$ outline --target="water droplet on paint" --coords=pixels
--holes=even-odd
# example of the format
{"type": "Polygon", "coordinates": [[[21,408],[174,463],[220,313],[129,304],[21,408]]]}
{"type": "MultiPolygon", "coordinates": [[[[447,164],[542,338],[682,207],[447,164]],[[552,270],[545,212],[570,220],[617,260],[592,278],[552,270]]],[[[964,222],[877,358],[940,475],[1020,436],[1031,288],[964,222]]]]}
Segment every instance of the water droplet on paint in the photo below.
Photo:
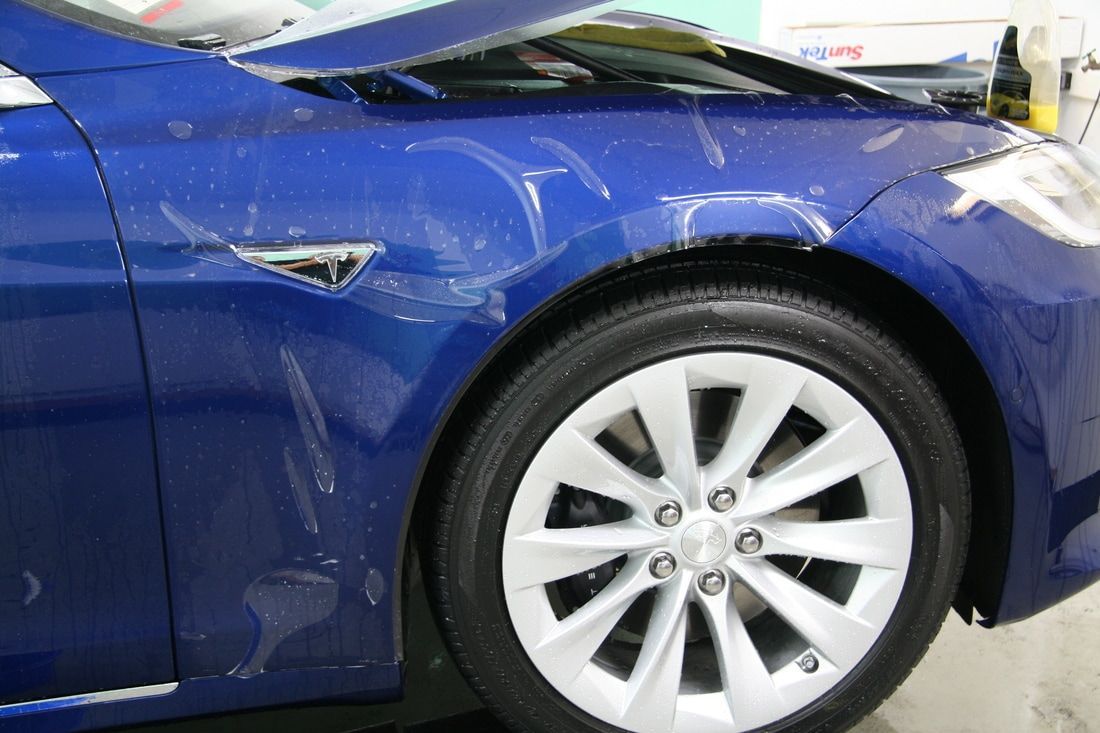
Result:
{"type": "Polygon", "coordinates": [[[381,600],[385,592],[385,577],[380,570],[371,567],[368,571],[365,584],[365,589],[368,599],[372,605],[377,605],[381,600]]]}
{"type": "Polygon", "coordinates": [[[170,122],[168,126],[169,132],[175,137],[181,140],[186,140],[190,139],[193,133],[193,129],[191,125],[184,121],[175,120],[170,122]]]}

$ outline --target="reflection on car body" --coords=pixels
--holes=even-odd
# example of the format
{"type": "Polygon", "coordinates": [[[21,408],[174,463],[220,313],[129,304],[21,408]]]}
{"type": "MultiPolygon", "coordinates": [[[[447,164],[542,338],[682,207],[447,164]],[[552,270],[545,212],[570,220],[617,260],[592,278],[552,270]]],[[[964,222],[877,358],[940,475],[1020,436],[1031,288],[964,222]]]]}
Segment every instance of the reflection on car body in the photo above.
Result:
{"type": "Polygon", "coordinates": [[[367,703],[401,694],[407,586],[424,580],[459,665],[492,707],[526,729],[783,730],[845,725],[868,713],[918,660],[950,605],[990,626],[1037,613],[1097,579],[1096,496],[1100,403],[1091,333],[1100,314],[1100,166],[1088,151],[993,120],[903,101],[846,75],[695,27],[589,0],[282,3],[0,0],[0,467],[0,728],[73,731],[354,696],[367,703]]]}

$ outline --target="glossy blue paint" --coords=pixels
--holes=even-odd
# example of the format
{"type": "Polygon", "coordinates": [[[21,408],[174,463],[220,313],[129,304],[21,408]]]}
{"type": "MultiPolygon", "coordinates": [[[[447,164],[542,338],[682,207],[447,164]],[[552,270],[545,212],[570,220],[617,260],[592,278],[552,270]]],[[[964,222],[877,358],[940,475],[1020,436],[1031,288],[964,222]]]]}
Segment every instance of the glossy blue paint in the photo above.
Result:
{"type": "Polygon", "coordinates": [[[131,301],[115,229],[91,152],[68,120],[53,106],[0,111],[0,616],[0,704],[174,679],[164,562],[146,388],[131,301]]]}
{"type": "Polygon", "coordinates": [[[989,204],[977,200],[935,173],[914,177],[887,191],[830,242],[830,246],[864,258],[903,280],[929,300],[955,324],[984,365],[1000,403],[1012,449],[1014,481],[1014,521],[1009,568],[996,621],[1003,623],[1032,615],[1100,579],[1100,457],[1095,448],[1100,441],[1100,346],[1092,336],[1100,324],[1100,249],[1067,247],[1046,237],[989,204]]]}
{"type": "Polygon", "coordinates": [[[305,94],[214,61],[45,79],[42,84],[89,130],[118,208],[149,359],[168,532],[179,670],[186,677],[397,659],[392,589],[411,492],[425,443],[455,391],[486,351],[538,305],[592,271],[640,251],[730,233],[821,243],[879,189],[924,167],[1006,148],[1021,141],[996,124],[947,122],[929,108],[872,109],[850,100],[735,97],[625,96],[599,99],[365,107],[305,94]],[[375,239],[385,246],[355,285],[335,297],[238,262],[228,247],[296,238],[304,242],[375,239]],[[849,168],[885,137],[906,150],[859,177],[849,168]],[[272,625],[257,607],[256,594],[275,607],[303,610],[272,625]],[[773,135],[787,129],[787,158],[776,157],[773,135]]]}
{"type": "Polygon", "coordinates": [[[0,720],[0,729],[7,733],[57,733],[61,731],[95,730],[137,724],[149,721],[199,716],[229,710],[286,705],[308,702],[326,701],[347,704],[392,702],[401,683],[401,670],[399,664],[373,664],[368,666],[276,672],[248,677],[213,677],[182,680],[173,693],[126,701],[93,701],[86,706],[35,711],[0,720]]]}
{"type": "Polygon", "coordinates": [[[16,0],[0,0],[0,57],[6,65],[25,74],[36,76],[65,73],[75,70],[85,71],[122,68],[133,66],[169,63],[207,57],[207,53],[153,44],[118,35],[108,34],[26,5],[16,0]]]}
{"type": "MultiPolygon", "coordinates": [[[[1057,245],[988,205],[960,204],[959,191],[927,169],[1001,151],[1036,139],[995,122],[917,106],[832,98],[731,95],[632,94],[371,106],[315,96],[251,75],[219,58],[87,33],[87,59],[59,47],[71,23],[0,0],[0,17],[17,19],[0,32],[0,60],[32,73],[89,136],[115,206],[145,349],[164,516],[179,690],[162,700],[90,706],[76,713],[19,716],[27,730],[77,729],[364,692],[369,698],[397,693],[401,652],[399,575],[407,519],[432,434],[472,372],[533,313],[595,272],[672,249],[757,238],[836,248],[892,273],[941,309],[980,357],[1000,401],[1012,447],[1016,527],[999,621],[1024,617],[1096,578],[1098,470],[1090,453],[1100,396],[1075,391],[1096,381],[1086,332],[1094,318],[1096,253],[1057,245]],[[235,246],[368,240],[384,246],[352,284],[333,294],[241,262],[235,246]]],[[[126,475],[149,478],[128,510],[154,510],[150,435],[139,366],[107,362],[125,383],[106,396],[129,402],[146,427],[115,416],[110,429],[130,431],[110,448],[147,463],[126,475]]],[[[77,302],[97,327],[134,335],[130,302],[77,302]]],[[[50,219],[57,233],[31,228],[25,242],[78,241],[69,220],[50,219]]],[[[164,582],[164,565],[129,567],[120,577],[143,587],[164,582]]],[[[126,296],[118,249],[96,272],[126,296]]],[[[103,345],[87,332],[73,335],[72,353],[87,356],[103,345]]],[[[9,199],[44,211],[49,199],[21,189],[9,199]]],[[[156,521],[141,524],[142,541],[160,551],[156,521]]],[[[167,637],[155,609],[137,621],[167,637]]],[[[135,358],[134,344],[107,355],[115,361],[135,358]]],[[[152,670],[134,685],[168,680],[152,670]]],[[[26,282],[42,282],[56,271],[43,268],[26,282]]],[[[109,226],[98,236],[116,248],[109,226]]]]}

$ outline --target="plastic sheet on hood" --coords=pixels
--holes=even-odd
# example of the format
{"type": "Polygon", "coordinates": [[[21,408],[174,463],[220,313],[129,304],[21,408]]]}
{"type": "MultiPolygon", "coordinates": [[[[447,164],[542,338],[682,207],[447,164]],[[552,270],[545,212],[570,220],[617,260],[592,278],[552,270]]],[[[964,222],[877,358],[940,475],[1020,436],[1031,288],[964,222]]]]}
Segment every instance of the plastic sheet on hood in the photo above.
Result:
{"type": "Polygon", "coordinates": [[[337,0],[316,13],[275,34],[228,49],[225,54],[237,65],[311,76],[336,76],[358,74],[452,58],[559,32],[628,3],[623,0],[557,0],[551,3],[540,0],[337,0]]]}

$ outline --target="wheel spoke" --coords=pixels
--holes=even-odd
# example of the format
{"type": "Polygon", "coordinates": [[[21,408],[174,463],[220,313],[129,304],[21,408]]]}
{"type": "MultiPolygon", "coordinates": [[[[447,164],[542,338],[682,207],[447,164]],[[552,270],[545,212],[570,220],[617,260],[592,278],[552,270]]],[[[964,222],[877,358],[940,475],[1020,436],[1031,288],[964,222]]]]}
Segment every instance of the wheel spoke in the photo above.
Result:
{"type": "Polygon", "coordinates": [[[531,666],[571,704],[610,727],[642,731],[764,730],[823,701],[841,680],[852,676],[891,620],[905,586],[912,549],[913,507],[903,465],[885,428],[846,384],[794,360],[744,350],[707,348],[625,370],[566,411],[535,453],[511,497],[498,558],[509,622],[531,666]],[[552,521],[565,499],[575,499],[579,528],[552,521]],[[833,512],[852,489],[865,500],[860,516],[833,512]],[[565,578],[589,579],[594,589],[578,597],[563,590],[565,578]],[[783,570],[796,558],[810,558],[810,568],[802,575],[783,570]],[[630,639],[637,655],[632,665],[619,654],[630,639]],[[707,627],[693,628],[697,604],[707,627]],[[842,573],[813,571],[840,562],[842,573]],[[725,571],[724,585],[706,570],[725,571]],[[651,564],[658,551],[674,556],[651,564]],[[826,521],[802,521],[821,513],[826,521]]]}
{"type": "Polygon", "coordinates": [[[887,520],[867,518],[824,522],[798,522],[781,520],[775,517],[765,517],[753,523],[763,534],[763,555],[790,555],[828,560],[849,564],[897,570],[905,568],[909,563],[910,548],[900,540],[907,537],[901,520],[887,520]]]}
{"type": "Polygon", "coordinates": [[[719,662],[725,697],[735,724],[739,728],[755,728],[776,720],[776,711],[786,711],[786,705],[747,631],[728,590],[714,597],[699,593],[697,599],[709,626],[719,662]]]}
{"type": "Polygon", "coordinates": [[[685,369],[680,362],[670,362],[646,369],[630,378],[629,386],[643,423],[657,453],[667,483],[671,489],[680,493],[680,500],[689,506],[698,493],[699,476],[690,404],[690,390],[685,369]]]}
{"type": "Polygon", "coordinates": [[[745,495],[737,510],[739,519],[759,517],[791,506],[888,459],[893,455],[891,447],[883,434],[869,419],[856,419],[839,428],[829,431],[801,451],[773,469],[756,478],[746,482],[745,495]]]}
{"type": "Polygon", "coordinates": [[[623,720],[619,724],[633,729],[672,730],[679,694],[686,635],[686,600],[693,580],[689,574],[681,573],[674,581],[662,586],[658,592],[639,656],[629,679],[622,711],[623,720]]]}
{"type": "Polygon", "coordinates": [[[593,439],[570,427],[563,427],[554,433],[537,455],[529,471],[544,478],[605,496],[624,503],[636,512],[648,517],[652,515],[661,502],[678,497],[660,482],[641,475],[626,466],[603,448],[593,439]]]}
{"type": "Polygon", "coordinates": [[[589,527],[561,529],[541,529],[515,538],[508,554],[503,558],[504,576],[508,581],[504,590],[511,591],[543,584],[590,570],[631,551],[656,547],[667,540],[665,533],[644,527],[635,520],[624,520],[617,522],[589,527]]]}
{"type": "Polygon", "coordinates": [[[532,659],[537,665],[557,668],[555,672],[571,680],[578,676],[634,600],[643,592],[658,583],[649,573],[645,558],[631,559],[614,580],[580,609],[558,622],[531,652],[532,659]]]}
{"type": "Polygon", "coordinates": [[[813,590],[767,561],[742,561],[732,557],[728,562],[731,570],[753,593],[797,632],[805,640],[837,667],[846,669],[855,665],[878,635],[876,627],[847,609],[813,590]]]}
{"type": "Polygon", "coordinates": [[[760,367],[754,367],[751,372],[749,383],[743,390],[726,440],[719,453],[704,469],[704,490],[723,485],[739,489],[758,458],[788,413],[807,381],[802,374],[788,368],[774,366],[766,371],[760,367]]]}

